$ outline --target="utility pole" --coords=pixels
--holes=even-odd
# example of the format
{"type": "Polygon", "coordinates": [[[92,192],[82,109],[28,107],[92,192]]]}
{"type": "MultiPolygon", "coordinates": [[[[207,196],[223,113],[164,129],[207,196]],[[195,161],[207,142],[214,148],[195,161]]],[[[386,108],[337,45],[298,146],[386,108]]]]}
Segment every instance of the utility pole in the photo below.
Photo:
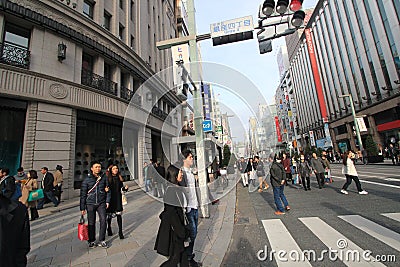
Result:
{"type": "MultiPolygon", "coordinates": [[[[197,84],[194,91],[193,91],[194,119],[195,134],[198,177],[200,192],[200,207],[202,216],[207,218],[209,217],[208,196],[206,173],[204,146],[204,135],[202,126],[203,116],[202,112],[203,108],[203,104],[201,94],[200,73],[199,68],[197,44],[196,39],[189,39],[189,53],[191,61],[195,63],[190,65],[192,80],[197,84]]],[[[196,26],[195,13],[194,0],[188,0],[187,3],[188,25],[189,35],[196,35],[196,26]]]]}

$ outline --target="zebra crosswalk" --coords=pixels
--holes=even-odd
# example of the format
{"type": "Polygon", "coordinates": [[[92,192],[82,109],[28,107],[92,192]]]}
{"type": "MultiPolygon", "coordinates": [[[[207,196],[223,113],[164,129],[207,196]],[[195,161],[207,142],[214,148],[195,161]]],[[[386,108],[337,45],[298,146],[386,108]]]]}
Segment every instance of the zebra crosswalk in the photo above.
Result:
{"type": "MultiPolygon", "coordinates": [[[[326,248],[321,251],[317,251],[307,248],[302,248],[293,237],[289,230],[281,219],[277,219],[261,220],[270,245],[271,252],[275,253],[273,257],[278,266],[312,266],[313,262],[329,260],[334,262],[340,261],[347,266],[353,267],[362,266],[385,266],[382,262],[382,255],[379,255],[370,244],[361,242],[355,243],[349,239],[343,229],[336,229],[319,217],[303,217],[297,219],[307,228],[323,243],[326,248]]],[[[400,251],[400,233],[399,233],[370,220],[359,215],[343,215],[337,217],[341,220],[348,223],[351,227],[355,227],[362,231],[369,236],[378,240],[395,250],[400,251]]],[[[380,215],[393,220],[395,224],[400,221],[400,213],[385,213],[380,215]]],[[[397,259],[395,255],[384,255],[386,260],[398,262],[400,259],[397,259]],[[385,257],[390,256],[390,258],[385,257]]],[[[267,250],[263,252],[267,255],[267,250]]],[[[268,255],[270,259],[272,255],[268,255]]]]}

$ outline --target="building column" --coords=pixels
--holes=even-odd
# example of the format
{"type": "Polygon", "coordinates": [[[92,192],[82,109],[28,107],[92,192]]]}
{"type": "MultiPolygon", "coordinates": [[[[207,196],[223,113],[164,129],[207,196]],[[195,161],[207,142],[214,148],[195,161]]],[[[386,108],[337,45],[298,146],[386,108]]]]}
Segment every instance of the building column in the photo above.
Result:
{"type": "Polygon", "coordinates": [[[357,150],[354,137],[353,130],[350,123],[346,123],[347,135],[347,137],[350,142],[350,144],[351,150],[355,152],[357,150]]]}
{"type": "Polygon", "coordinates": [[[3,42],[4,33],[5,19],[3,14],[0,14],[0,42],[3,42]]]}
{"type": "MultiPolygon", "coordinates": [[[[50,172],[54,172],[57,164],[63,166],[63,178],[64,178],[62,199],[69,199],[75,196],[78,196],[79,192],[74,192],[73,185],[73,163],[75,151],[76,119],[76,112],[71,108],[38,102],[30,102],[28,105],[26,121],[26,128],[24,140],[23,165],[27,170],[30,169],[39,170],[43,167],[48,167],[50,172]]],[[[38,181],[42,180],[40,173],[38,181]]]]}
{"type": "Polygon", "coordinates": [[[369,128],[371,132],[372,136],[373,139],[376,144],[381,144],[383,148],[384,146],[384,142],[383,142],[379,133],[377,129],[377,128],[374,117],[370,115],[370,116],[366,117],[368,118],[369,126],[369,128]]]}

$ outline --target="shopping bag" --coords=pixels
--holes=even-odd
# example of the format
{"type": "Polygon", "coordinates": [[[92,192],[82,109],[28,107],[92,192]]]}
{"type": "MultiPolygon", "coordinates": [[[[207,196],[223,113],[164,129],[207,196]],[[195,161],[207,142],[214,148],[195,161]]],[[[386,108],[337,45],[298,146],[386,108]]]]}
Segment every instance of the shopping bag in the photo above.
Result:
{"type": "Polygon", "coordinates": [[[82,241],[86,241],[89,240],[88,233],[88,224],[85,224],[85,220],[83,215],[81,215],[81,217],[80,221],[78,225],[78,239],[82,241]]]}
{"type": "Polygon", "coordinates": [[[29,192],[28,200],[27,201],[29,202],[44,198],[43,189],[36,189],[38,190],[33,190],[29,192]]]}
{"type": "Polygon", "coordinates": [[[123,193],[122,191],[122,205],[127,205],[128,203],[127,198],[124,191],[123,193]]]}

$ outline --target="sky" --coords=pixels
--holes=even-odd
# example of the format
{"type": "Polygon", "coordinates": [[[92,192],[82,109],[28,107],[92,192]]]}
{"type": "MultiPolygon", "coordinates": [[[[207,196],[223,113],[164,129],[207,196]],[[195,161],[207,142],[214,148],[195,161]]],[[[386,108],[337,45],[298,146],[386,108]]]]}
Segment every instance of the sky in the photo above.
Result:
{"type": "MultiPolygon", "coordinates": [[[[262,55],[259,52],[258,42],[255,29],[254,35],[254,39],[223,45],[213,47],[211,40],[200,41],[200,45],[202,61],[220,63],[236,70],[251,80],[262,94],[266,100],[260,102],[269,104],[273,103],[274,95],[280,79],[276,57],[280,46],[284,44],[284,37],[272,41],[273,51],[262,55]]],[[[253,23],[256,27],[258,19],[258,9],[263,0],[195,0],[197,34],[204,34],[210,32],[210,24],[251,15],[253,16],[253,23]]],[[[228,94],[221,91],[218,100],[222,103],[221,108],[223,113],[227,112],[236,116],[231,121],[232,135],[238,138],[233,141],[239,141],[244,140],[244,132],[248,126],[248,118],[251,116],[246,109],[240,110],[240,104],[228,94]],[[240,128],[237,124],[241,124],[240,128]]],[[[314,7],[318,0],[304,0],[303,5],[303,9],[314,7]]],[[[242,94],[247,94],[245,87],[242,94]]]]}

